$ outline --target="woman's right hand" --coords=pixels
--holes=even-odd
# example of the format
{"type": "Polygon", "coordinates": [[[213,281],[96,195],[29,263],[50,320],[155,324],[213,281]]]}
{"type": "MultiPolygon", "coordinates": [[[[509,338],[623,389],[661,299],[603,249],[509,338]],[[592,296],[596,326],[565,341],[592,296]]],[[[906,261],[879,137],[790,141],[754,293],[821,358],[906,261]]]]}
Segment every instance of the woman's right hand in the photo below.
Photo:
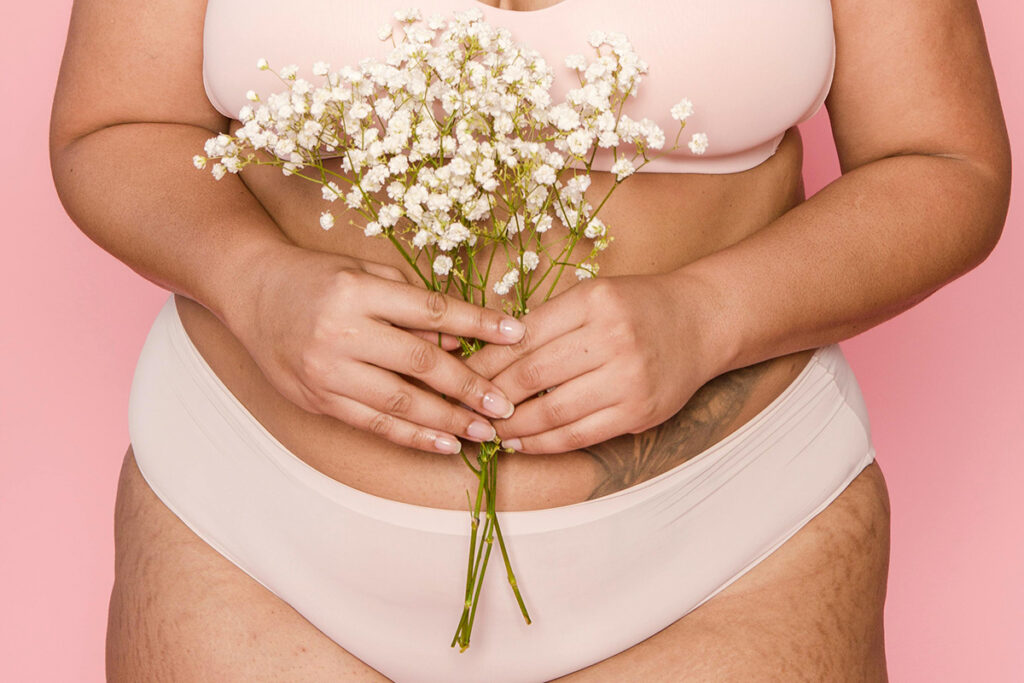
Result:
{"type": "Polygon", "coordinates": [[[519,341],[526,329],[520,322],[504,314],[409,284],[397,268],[288,245],[259,262],[250,287],[241,287],[239,296],[246,296],[225,313],[226,323],[247,349],[272,385],[284,396],[306,411],[330,416],[403,446],[441,453],[459,453],[459,437],[482,442],[494,437],[494,427],[483,417],[508,418],[514,408],[502,391],[438,345],[438,334],[473,337],[492,343],[510,344],[519,341]],[[410,376],[436,390],[436,394],[412,384],[410,376]],[[437,394],[456,399],[451,403],[437,394]]]}

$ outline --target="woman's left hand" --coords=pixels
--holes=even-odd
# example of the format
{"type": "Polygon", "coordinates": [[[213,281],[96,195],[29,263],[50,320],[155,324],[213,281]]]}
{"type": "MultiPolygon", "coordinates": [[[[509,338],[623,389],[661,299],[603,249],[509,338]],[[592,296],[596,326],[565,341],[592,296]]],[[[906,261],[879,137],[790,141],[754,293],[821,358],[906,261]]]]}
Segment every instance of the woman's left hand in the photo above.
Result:
{"type": "Polygon", "coordinates": [[[517,407],[508,420],[492,421],[504,445],[525,453],[558,453],[579,449],[627,433],[639,433],[663,422],[679,410],[699,387],[721,372],[709,322],[711,307],[704,290],[676,272],[670,274],[610,277],[582,281],[522,317],[528,332],[518,344],[487,346],[465,361],[474,372],[491,379],[517,407]]]}

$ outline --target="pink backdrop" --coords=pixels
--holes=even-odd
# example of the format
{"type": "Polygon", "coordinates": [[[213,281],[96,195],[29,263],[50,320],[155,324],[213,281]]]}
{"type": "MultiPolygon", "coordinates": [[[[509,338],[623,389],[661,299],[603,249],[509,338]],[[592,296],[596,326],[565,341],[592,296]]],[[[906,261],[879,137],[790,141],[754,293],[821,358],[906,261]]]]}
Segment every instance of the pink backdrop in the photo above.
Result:
{"type": "MultiPolygon", "coordinates": [[[[3,13],[9,17],[0,47],[8,153],[2,191],[5,239],[0,255],[0,596],[0,679],[43,681],[103,681],[105,618],[113,571],[112,516],[118,467],[128,443],[126,408],[133,367],[150,322],[166,294],[91,243],[66,217],[53,190],[47,162],[47,122],[71,4],[69,0],[53,3],[8,3],[3,13]]],[[[987,262],[903,315],[842,344],[865,389],[879,460],[889,482],[893,513],[893,545],[886,620],[890,672],[894,681],[1019,680],[1024,676],[1024,494],[1024,417],[1022,341],[1024,330],[1022,195],[1018,185],[1002,241],[987,262]]],[[[1024,102],[1019,85],[1024,58],[1020,40],[1024,11],[1017,0],[980,1],[1015,148],[1016,169],[1024,168],[1024,102]]],[[[814,192],[839,173],[824,114],[805,124],[807,190],[814,192]]]]}

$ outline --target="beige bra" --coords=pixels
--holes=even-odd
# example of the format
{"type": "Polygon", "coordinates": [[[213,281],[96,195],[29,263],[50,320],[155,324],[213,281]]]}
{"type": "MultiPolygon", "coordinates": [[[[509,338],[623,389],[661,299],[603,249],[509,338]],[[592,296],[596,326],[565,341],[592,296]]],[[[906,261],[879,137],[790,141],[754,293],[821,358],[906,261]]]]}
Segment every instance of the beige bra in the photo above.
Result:
{"type": "MultiPolygon", "coordinates": [[[[695,113],[687,120],[687,131],[705,131],[712,142],[704,156],[694,156],[684,144],[645,166],[641,171],[676,173],[731,173],[753,168],[774,154],[787,129],[810,118],[821,106],[831,86],[835,59],[835,41],[829,0],[670,0],[567,0],[537,11],[509,11],[470,0],[296,0],[209,0],[205,18],[203,75],[207,96],[214,107],[224,115],[236,119],[250,88],[265,96],[283,87],[275,75],[255,69],[258,58],[266,57],[275,68],[296,63],[300,76],[317,83],[310,70],[315,61],[329,62],[334,70],[367,57],[384,58],[391,45],[380,41],[376,34],[398,8],[417,7],[427,16],[478,7],[488,22],[508,28],[516,41],[539,51],[556,71],[552,94],[557,102],[578,81],[563,62],[569,54],[589,54],[587,38],[593,30],[623,32],[650,67],[634,98],[629,99],[624,112],[635,118],[651,117],[672,140],[679,124],[669,116],[671,106],[685,96],[694,103],[695,113]]],[[[594,169],[606,171],[610,161],[598,158],[594,169]]]]}

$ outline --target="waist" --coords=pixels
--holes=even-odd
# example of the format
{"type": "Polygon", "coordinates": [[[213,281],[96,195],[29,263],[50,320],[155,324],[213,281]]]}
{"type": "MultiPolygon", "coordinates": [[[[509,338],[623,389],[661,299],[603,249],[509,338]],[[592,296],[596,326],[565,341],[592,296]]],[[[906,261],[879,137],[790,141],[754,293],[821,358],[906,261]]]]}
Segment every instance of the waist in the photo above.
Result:
{"type": "MultiPolygon", "coordinates": [[[[426,507],[464,510],[466,490],[475,491],[476,478],[459,457],[423,452],[399,447],[330,417],[306,412],[279,394],[268,382],[237,339],[205,307],[177,295],[174,324],[180,332],[179,350],[192,356],[195,369],[208,375],[207,379],[235,398],[269,434],[294,456],[322,474],[354,488],[379,497],[426,507]]],[[[502,454],[498,487],[498,510],[529,510],[569,505],[615,493],[658,476],[702,454],[749,422],[786,391],[803,372],[814,350],[807,350],[726,373],[705,384],[675,416],[644,433],[624,435],[580,451],[548,455],[502,454]]]]}

